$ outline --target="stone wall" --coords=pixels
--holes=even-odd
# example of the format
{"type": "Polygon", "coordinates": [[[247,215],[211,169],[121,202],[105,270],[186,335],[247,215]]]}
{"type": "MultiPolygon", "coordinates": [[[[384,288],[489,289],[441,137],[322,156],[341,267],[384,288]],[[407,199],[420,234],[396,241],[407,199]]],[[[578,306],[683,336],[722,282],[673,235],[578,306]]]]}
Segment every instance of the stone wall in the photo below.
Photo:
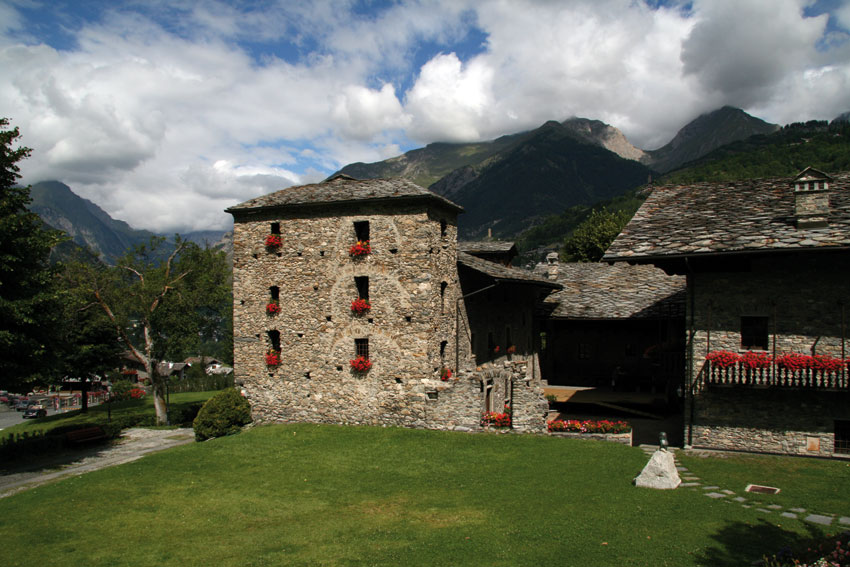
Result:
{"type": "MultiPolygon", "coordinates": [[[[456,213],[420,203],[397,203],[332,205],[322,209],[272,210],[236,217],[234,228],[234,377],[246,391],[256,422],[308,422],[386,425],[441,429],[478,428],[486,400],[483,374],[470,356],[468,340],[456,340],[457,307],[461,292],[457,270],[456,213]],[[368,221],[372,254],[353,259],[348,250],[356,240],[354,222],[368,221]],[[354,277],[368,277],[370,311],[358,316],[349,307],[358,294],[354,277]],[[348,361],[356,357],[355,339],[367,339],[372,368],[367,372],[353,372],[348,361]],[[273,347],[271,331],[280,334],[281,366],[268,366],[263,356],[273,347]],[[274,223],[278,223],[283,244],[279,249],[266,249],[264,242],[274,223]],[[280,289],[280,312],[270,316],[266,311],[272,285],[280,289]],[[450,368],[454,374],[447,382],[440,379],[441,368],[450,368]],[[456,345],[462,349],[456,358],[456,345]]],[[[512,365],[506,373],[509,384],[522,383],[521,393],[513,397],[534,406],[535,391],[545,408],[541,387],[529,385],[524,374],[512,365]]],[[[522,410],[516,421],[523,430],[546,430],[542,412],[537,424],[531,410],[522,410]]]]}
{"type": "MultiPolygon", "coordinates": [[[[824,354],[836,357],[846,356],[846,276],[850,271],[850,260],[845,255],[822,252],[796,256],[769,257],[753,260],[746,269],[735,272],[696,273],[690,277],[695,319],[693,381],[703,366],[706,354],[711,351],[726,350],[741,353],[748,351],[741,344],[741,317],[766,317],[768,322],[768,353],[779,355],[786,353],[813,354],[824,354]]],[[[835,420],[850,419],[846,392],[813,392],[794,390],[731,388],[699,386],[694,401],[694,422],[692,444],[703,447],[825,456],[832,454],[835,420]]],[[[686,435],[690,412],[690,399],[685,409],[686,435]]]]}

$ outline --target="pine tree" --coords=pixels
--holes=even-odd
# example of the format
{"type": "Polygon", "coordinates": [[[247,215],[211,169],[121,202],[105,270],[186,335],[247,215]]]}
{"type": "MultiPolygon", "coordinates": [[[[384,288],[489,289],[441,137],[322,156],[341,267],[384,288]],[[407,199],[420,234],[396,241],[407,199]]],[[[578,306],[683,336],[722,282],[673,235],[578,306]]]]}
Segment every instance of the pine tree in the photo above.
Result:
{"type": "Polygon", "coordinates": [[[30,155],[31,151],[28,147],[13,147],[20,136],[18,128],[8,129],[9,119],[0,118],[0,388],[10,390],[26,388],[29,383],[45,376],[55,362],[51,357],[51,344],[55,341],[59,306],[48,259],[51,248],[60,240],[58,232],[45,229],[40,218],[26,209],[30,201],[29,188],[16,185],[20,178],[18,162],[30,155]]]}

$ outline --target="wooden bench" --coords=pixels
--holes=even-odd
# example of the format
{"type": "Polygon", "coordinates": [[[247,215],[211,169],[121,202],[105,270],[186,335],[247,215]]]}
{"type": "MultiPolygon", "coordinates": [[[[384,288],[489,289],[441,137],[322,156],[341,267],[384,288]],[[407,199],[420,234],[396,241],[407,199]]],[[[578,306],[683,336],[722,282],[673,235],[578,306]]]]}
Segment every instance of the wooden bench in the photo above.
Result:
{"type": "Polygon", "coordinates": [[[76,430],[66,433],[66,439],[73,443],[78,444],[105,439],[108,437],[102,428],[98,426],[90,427],[76,430]]]}

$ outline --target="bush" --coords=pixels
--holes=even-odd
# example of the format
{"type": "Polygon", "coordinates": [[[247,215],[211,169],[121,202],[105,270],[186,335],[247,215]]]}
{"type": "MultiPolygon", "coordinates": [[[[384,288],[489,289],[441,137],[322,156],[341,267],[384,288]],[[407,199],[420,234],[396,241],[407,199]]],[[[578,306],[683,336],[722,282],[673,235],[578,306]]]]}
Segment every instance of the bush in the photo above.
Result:
{"type": "Polygon", "coordinates": [[[113,383],[111,387],[111,399],[114,401],[119,401],[131,398],[131,391],[138,388],[137,384],[126,380],[121,380],[113,383]]]}
{"type": "Polygon", "coordinates": [[[203,405],[193,423],[196,441],[201,441],[212,438],[238,433],[242,426],[251,422],[250,406],[247,400],[241,396],[237,390],[230,388],[222,391],[211,398],[203,405]]]}

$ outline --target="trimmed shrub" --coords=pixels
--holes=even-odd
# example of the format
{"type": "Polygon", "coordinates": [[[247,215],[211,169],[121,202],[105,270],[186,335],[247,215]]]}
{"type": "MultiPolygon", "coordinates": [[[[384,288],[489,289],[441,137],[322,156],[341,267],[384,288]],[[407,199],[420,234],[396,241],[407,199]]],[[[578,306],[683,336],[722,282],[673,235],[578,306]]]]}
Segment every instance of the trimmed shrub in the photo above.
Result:
{"type": "Polygon", "coordinates": [[[231,388],[222,391],[211,398],[203,405],[193,423],[196,441],[203,441],[211,438],[234,434],[239,432],[242,426],[252,422],[249,402],[235,389],[231,388]]]}

